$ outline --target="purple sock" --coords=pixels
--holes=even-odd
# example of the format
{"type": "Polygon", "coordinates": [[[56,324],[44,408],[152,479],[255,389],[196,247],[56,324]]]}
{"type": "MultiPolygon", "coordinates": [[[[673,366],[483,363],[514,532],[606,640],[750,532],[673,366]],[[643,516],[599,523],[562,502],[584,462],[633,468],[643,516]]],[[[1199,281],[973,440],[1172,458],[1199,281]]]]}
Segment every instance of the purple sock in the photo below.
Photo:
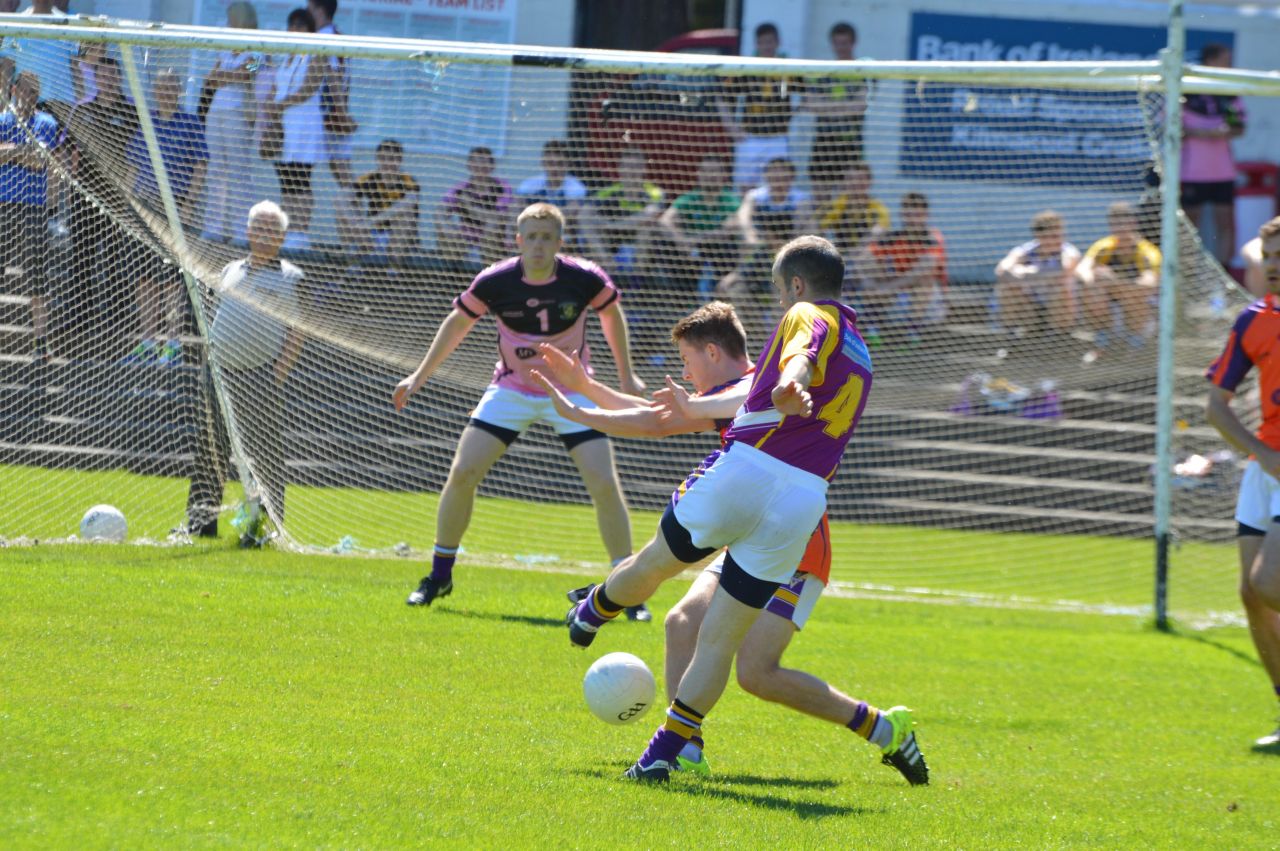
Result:
{"type": "Polygon", "coordinates": [[[583,622],[597,629],[616,617],[622,611],[622,607],[617,605],[608,598],[603,584],[596,587],[578,606],[576,617],[583,622]]]}
{"type": "Polygon", "coordinates": [[[1274,688],[1275,693],[1278,699],[1280,699],[1280,685],[1275,685],[1274,688]]]}
{"type": "Polygon", "coordinates": [[[439,585],[450,583],[452,579],[452,572],[459,547],[447,548],[437,544],[434,548],[430,578],[439,585]]]}
{"type": "Polygon", "coordinates": [[[656,761],[660,760],[670,763],[674,763],[678,755],[689,740],[670,730],[660,727],[655,733],[646,749],[637,763],[643,768],[649,767],[656,761]]]}

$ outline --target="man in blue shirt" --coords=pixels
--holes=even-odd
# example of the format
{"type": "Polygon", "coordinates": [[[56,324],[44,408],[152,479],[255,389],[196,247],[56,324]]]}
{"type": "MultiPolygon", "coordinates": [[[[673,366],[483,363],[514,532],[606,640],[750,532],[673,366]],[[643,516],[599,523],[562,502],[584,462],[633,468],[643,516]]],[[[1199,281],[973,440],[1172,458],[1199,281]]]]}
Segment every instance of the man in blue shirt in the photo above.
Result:
{"type": "Polygon", "coordinates": [[[47,160],[59,141],[58,125],[52,115],[36,109],[40,94],[40,80],[34,73],[24,71],[18,74],[10,89],[11,108],[0,114],[0,234],[0,270],[7,276],[16,274],[21,293],[29,297],[35,337],[35,356],[43,361],[48,357],[48,333],[46,251],[48,238],[47,193],[47,160]]]}
{"type": "MultiPolygon", "coordinates": [[[[152,122],[164,170],[184,228],[198,226],[197,210],[206,173],[208,154],[203,126],[197,117],[180,109],[181,82],[173,70],[165,69],[156,74],[153,84],[153,102],[155,106],[152,122]]],[[[177,335],[178,319],[182,314],[181,289],[176,268],[154,253],[139,274],[136,296],[142,338],[127,360],[145,362],[156,360],[163,364],[176,364],[180,359],[180,345],[177,335]]],[[[139,201],[162,213],[163,203],[144,135],[139,129],[130,141],[126,153],[129,178],[127,183],[139,201]]]]}

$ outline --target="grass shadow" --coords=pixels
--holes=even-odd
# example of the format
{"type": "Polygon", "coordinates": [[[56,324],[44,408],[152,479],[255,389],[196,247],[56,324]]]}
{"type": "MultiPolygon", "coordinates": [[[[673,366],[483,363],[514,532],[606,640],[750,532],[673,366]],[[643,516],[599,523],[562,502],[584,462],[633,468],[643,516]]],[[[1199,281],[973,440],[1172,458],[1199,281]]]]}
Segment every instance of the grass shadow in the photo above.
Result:
{"type": "Polygon", "coordinates": [[[745,774],[715,774],[709,779],[714,783],[729,783],[750,786],[760,786],[823,789],[829,789],[840,785],[837,781],[830,779],[805,779],[781,777],[768,777],[745,774]]]}
{"type": "MultiPolygon", "coordinates": [[[[793,781],[783,778],[765,778],[748,775],[727,775],[715,778],[712,782],[696,781],[689,783],[677,776],[672,782],[660,788],[671,793],[706,799],[710,798],[739,803],[765,810],[789,812],[803,819],[814,819],[835,816],[853,816],[883,813],[885,810],[801,800],[728,788],[719,783],[790,785],[806,788],[829,788],[839,785],[834,781],[793,781]]],[[[600,769],[576,769],[572,773],[586,777],[614,782],[635,782],[621,780],[621,768],[616,774],[600,769]]]]}
{"type": "Polygon", "coordinates": [[[501,622],[514,623],[540,627],[553,627],[565,629],[565,621],[563,617],[542,617],[526,615],[519,615],[444,608],[437,608],[438,614],[443,615],[479,619],[501,622]]]}
{"type": "Polygon", "coordinates": [[[1266,756],[1280,757],[1280,743],[1266,745],[1253,745],[1250,751],[1254,754],[1266,756]]]}
{"type": "Polygon", "coordinates": [[[1206,636],[1174,629],[1166,633],[1172,637],[1179,638],[1210,646],[1254,667],[1262,667],[1260,660],[1254,655],[1206,636]]]}

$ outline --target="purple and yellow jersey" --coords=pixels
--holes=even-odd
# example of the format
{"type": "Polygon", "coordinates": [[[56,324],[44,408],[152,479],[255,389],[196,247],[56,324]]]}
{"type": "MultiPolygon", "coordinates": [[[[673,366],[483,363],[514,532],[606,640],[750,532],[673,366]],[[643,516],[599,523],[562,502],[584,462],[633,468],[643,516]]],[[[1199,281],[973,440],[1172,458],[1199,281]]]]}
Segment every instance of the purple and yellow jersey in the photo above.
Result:
{"type": "Polygon", "coordinates": [[[586,337],[586,307],[599,311],[618,301],[619,293],[607,274],[590,261],[558,255],[552,279],[541,284],[525,281],[520,257],[515,257],[489,267],[476,276],[469,288],[455,299],[454,306],[474,319],[491,312],[498,321],[500,359],[496,365],[492,383],[527,394],[545,396],[545,392],[528,377],[529,369],[539,366],[538,343],[549,343],[567,353],[577,350],[590,375],[589,355],[586,337]]]}
{"type": "Polygon", "coordinates": [[[1205,375],[1212,384],[1233,393],[1253,366],[1258,366],[1262,421],[1257,431],[1257,437],[1271,449],[1280,449],[1280,302],[1275,295],[1268,295],[1246,308],[1235,321],[1223,351],[1210,367],[1205,375]]]}
{"type": "Polygon", "coordinates": [[[856,327],[856,311],[836,301],[824,300],[811,303],[802,302],[790,307],[766,345],[750,392],[724,439],[729,443],[744,442],[786,463],[828,480],[835,475],[845,448],[862,413],[872,382],[872,365],[869,352],[856,327]],[[814,414],[809,417],[784,416],[774,408],[771,396],[786,363],[798,355],[813,364],[813,376],[809,391],[812,398],[814,414]]]}

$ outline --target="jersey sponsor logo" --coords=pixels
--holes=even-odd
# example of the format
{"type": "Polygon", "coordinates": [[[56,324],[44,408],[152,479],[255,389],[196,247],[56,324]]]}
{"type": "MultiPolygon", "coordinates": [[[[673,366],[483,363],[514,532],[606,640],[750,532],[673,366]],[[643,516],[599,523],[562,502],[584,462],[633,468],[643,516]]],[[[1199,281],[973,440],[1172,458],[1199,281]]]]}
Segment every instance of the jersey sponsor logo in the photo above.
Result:
{"type": "Polygon", "coordinates": [[[512,318],[517,319],[521,318],[526,314],[521,310],[504,310],[499,314],[504,318],[512,318]]]}
{"type": "Polygon", "coordinates": [[[543,303],[542,300],[536,297],[531,297],[526,301],[526,305],[531,308],[535,308],[539,306],[543,303]]]}
{"type": "Polygon", "coordinates": [[[537,352],[535,349],[527,347],[518,347],[513,351],[517,357],[521,359],[529,359],[537,356],[537,352]]]}

